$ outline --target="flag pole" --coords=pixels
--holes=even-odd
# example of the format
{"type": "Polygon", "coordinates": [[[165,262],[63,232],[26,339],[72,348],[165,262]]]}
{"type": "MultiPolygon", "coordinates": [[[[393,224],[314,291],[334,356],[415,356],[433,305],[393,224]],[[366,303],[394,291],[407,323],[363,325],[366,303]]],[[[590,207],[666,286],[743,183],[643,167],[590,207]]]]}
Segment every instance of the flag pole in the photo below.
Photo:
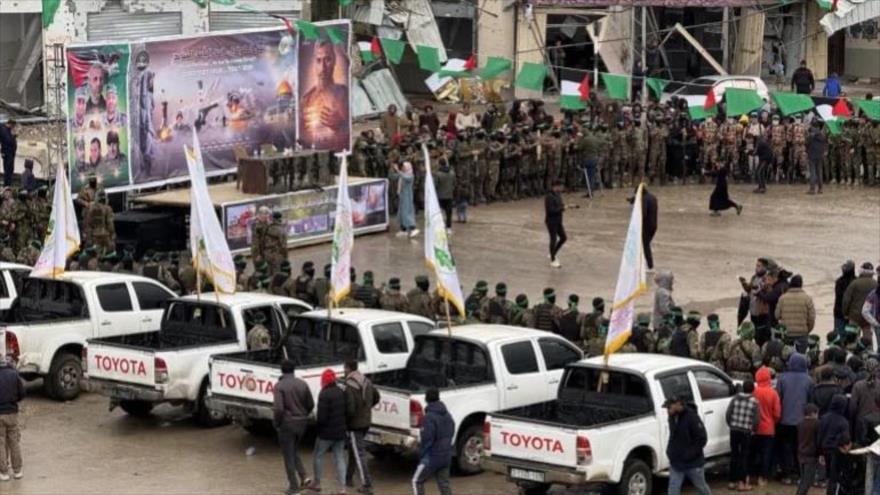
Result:
{"type": "MultiPolygon", "coordinates": [[[[213,291],[215,295],[215,299],[218,306],[221,304],[217,287],[214,285],[216,280],[213,263],[209,263],[210,277],[213,286],[213,291]]],[[[220,319],[222,327],[226,327],[225,316],[225,311],[220,310],[220,319]]]]}
{"type": "Polygon", "coordinates": [[[450,315],[449,302],[448,298],[444,297],[444,304],[447,327],[448,334],[451,339],[452,333],[451,328],[452,324],[450,315]]]}

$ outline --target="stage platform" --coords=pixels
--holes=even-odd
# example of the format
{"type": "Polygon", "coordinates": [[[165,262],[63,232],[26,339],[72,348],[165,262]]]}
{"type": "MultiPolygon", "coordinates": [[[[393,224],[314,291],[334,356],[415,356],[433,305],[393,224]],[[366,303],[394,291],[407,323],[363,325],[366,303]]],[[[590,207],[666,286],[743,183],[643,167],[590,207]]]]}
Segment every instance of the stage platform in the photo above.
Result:
{"type": "MultiPolygon", "coordinates": [[[[191,189],[186,187],[161,192],[145,194],[130,198],[130,202],[152,206],[176,207],[183,208],[189,208],[191,201],[191,189]]],[[[215,208],[221,208],[224,203],[238,202],[258,199],[262,195],[252,194],[246,194],[238,190],[234,181],[210,184],[208,188],[212,203],[215,208]]]]}

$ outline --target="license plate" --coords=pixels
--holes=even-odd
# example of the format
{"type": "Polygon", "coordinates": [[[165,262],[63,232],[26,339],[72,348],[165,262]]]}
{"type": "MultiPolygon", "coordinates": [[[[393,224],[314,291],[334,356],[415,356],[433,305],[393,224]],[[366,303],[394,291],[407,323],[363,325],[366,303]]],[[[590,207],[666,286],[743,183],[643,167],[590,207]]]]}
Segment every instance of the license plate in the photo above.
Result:
{"type": "Polygon", "coordinates": [[[227,415],[240,418],[245,417],[251,417],[256,416],[256,410],[252,408],[239,406],[227,406],[227,415]]]}
{"type": "Polygon", "coordinates": [[[377,444],[380,443],[380,439],[379,435],[372,433],[367,433],[364,438],[366,442],[373,443],[377,444]]]}
{"type": "Polygon", "coordinates": [[[516,468],[510,468],[510,478],[538,482],[543,483],[545,479],[545,474],[542,472],[528,470],[516,468]]]}

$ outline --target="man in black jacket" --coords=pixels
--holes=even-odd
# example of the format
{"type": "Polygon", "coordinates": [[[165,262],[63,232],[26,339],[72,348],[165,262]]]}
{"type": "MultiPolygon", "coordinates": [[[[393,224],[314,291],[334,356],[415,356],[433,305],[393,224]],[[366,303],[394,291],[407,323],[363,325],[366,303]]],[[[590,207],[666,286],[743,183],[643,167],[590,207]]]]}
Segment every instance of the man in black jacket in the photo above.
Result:
{"type": "Polygon", "coordinates": [[[562,185],[561,181],[556,180],[552,183],[551,190],[545,195],[545,224],[547,228],[550,240],[549,252],[551,263],[551,267],[558,268],[562,268],[557,258],[558,252],[565,243],[567,238],[563,224],[563,213],[566,208],[561,197],[562,185]]]}
{"type": "Polygon", "coordinates": [[[455,426],[450,414],[439,397],[439,392],[435,387],[427,390],[425,395],[427,404],[420,434],[420,461],[413,478],[413,488],[415,495],[425,495],[424,483],[433,476],[436,477],[438,488],[441,495],[452,495],[449,480],[449,476],[452,453],[452,442],[455,426]]]}
{"type": "Polygon", "coordinates": [[[311,393],[305,381],[294,376],[294,361],[286,360],[281,363],[282,375],[274,390],[274,401],[273,405],[274,421],[282,451],[289,484],[288,495],[300,494],[300,486],[307,484],[306,472],[298,452],[298,446],[305,432],[309,416],[314,407],[311,393]]]}
{"type": "Polygon", "coordinates": [[[841,276],[836,279],[835,284],[835,295],[833,308],[834,326],[834,330],[841,338],[844,334],[844,328],[846,324],[846,316],[843,311],[843,300],[846,290],[849,285],[856,277],[854,261],[848,259],[841,267],[841,276]]]}
{"type": "Polygon", "coordinates": [[[321,376],[321,390],[318,396],[318,402],[316,414],[316,436],[313,457],[313,482],[309,484],[308,489],[318,492],[321,491],[321,476],[323,472],[323,457],[328,450],[332,452],[334,460],[336,477],[339,485],[339,491],[334,493],[345,493],[346,460],[345,455],[346,423],[346,412],[345,395],[342,389],[337,385],[335,372],[329,368],[324,370],[321,376]]]}
{"type": "Polygon", "coordinates": [[[685,478],[689,479],[700,495],[710,495],[711,491],[706,482],[704,469],[705,461],[703,450],[707,442],[707,435],[704,425],[692,404],[686,404],[684,398],[675,395],[666,400],[663,406],[667,408],[669,419],[669,438],[666,451],[670,464],[670,470],[668,490],[668,495],[680,495],[685,478]]]}
{"type": "Polygon", "coordinates": [[[348,464],[346,475],[346,486],[353,486],[353,477],[356,468],[360,477],[362,485],[361,493],[372,494],[372,478],[366,460],[366,452],[365,435],[372,422],[372,409],[379,401],[380,397],[378,392],[373,386],[372,382],[358,370],[358,362],[355,360],[345,361],[344,368],[345,377],[344,386],[346,421],[348,433],[347,441],[349,448],[348,464]]]}
{"type": "Polygon", "coordinates": [[[0,157],[2,157],[3,171],[3,183],[4,187],[11,186],[14,172],[14,164],[17,147],[16,120],[10,119],[0,126],[0,157]]]}
{"type": "Polygon", "coordinates": [[[792,90],[800,94],[809,94],[815,89],[815,82],[813,74],[807,67],[806,61],[802,60],[798,69],[796,69],[792,76],[791,83],[792,90]]]}
{"type": "Polygon", "coordinates": [[[9,463],[11,459],[12,474],[16,480],[22,478],[22,462],[20,446],[20,432],[18,420],[19,404],[25,394],[24,384],[15,368],[8,363],[4,357],[0,356],[0,481],[6,481],[10,480],[9,463]]]}

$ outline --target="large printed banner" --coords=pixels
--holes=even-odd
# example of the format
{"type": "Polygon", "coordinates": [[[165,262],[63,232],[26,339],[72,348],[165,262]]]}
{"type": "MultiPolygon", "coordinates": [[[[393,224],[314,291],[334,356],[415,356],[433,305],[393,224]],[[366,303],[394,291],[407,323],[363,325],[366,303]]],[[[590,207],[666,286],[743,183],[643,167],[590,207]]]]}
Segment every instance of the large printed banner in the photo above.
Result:
{"type": "Polygon", "coordinates": [[[130,181],[128,152],[129,138],[127,75],[129,60],[129,46],[124,43],[98,46],[69,47],[67,51],[68,71],[67,97],[68,105],[68,138],[69,162],[72,166],[71,185],[73,191],[77,191],[88,176],[95,176],[108,188],[128,185],[130,181]]]}
{"type": "MultiPolygon", "coordinates": [[[[255,200],[229,203],[223,203],[222,214],[226,238],[231,251],[247,250],[251,245],[253,229],[259,207],[265,206],[274,211],[280,211],[287,228],[289,245],[312,241],[331,239],[334,228],[337,185],[320,190],[300,191],[277,195],[261,197],[255,200]]],[[[355,182],[353,178],[349,185],[349,194],[351,199],[353,224],[355,234],[386,229],[388,222],[387,179],[374,179],[355,182]]]]}
{"type": "Polygon", "coordinates": [[[349,28],[348,20],[318,24],[318,38],[306,40],[300,32],[294,39],[285,29],[251,30],[183,37],[147,39],[125,44],[72,45],[68,47],[68,117],[70,158],[74,192],[92,175],[108,190],[134,189],[183,180],[189,177],[182,145],[192,142],[194,131],[201,143],[206,172],[209,176],[235,171],[237,156],[252,155],[271,146],[280,151],[297,148],[339,151],[351,148],[349,28]]]}

